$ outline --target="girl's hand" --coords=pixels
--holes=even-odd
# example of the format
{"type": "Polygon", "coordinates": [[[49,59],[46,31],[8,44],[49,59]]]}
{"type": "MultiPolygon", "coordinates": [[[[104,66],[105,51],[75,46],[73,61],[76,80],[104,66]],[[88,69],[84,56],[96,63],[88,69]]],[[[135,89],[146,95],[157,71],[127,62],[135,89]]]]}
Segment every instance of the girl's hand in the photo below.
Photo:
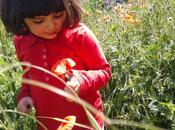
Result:
{"type": "Polygon", "coordinates": [[[74,91],[77,95],[79,92],[79,90],[80,84],[78,80],[75,76],[72,76],[68,82],[67,80],[66,87],[63,89],[67,92],[73,94],[73,92],[71,91],[74,91]],[[72,89],[72,90],[71,90],[71,89],[72,89]]]}
{"type": "Polygon", "coordinates": [[[21,112],[28,113],[30,113],[31,112],[33,107],[34,107],[33,99],[30,97],[25,97],[23,98],[19,101],[19,102],[17,106],[17,110],[21,112]]]}

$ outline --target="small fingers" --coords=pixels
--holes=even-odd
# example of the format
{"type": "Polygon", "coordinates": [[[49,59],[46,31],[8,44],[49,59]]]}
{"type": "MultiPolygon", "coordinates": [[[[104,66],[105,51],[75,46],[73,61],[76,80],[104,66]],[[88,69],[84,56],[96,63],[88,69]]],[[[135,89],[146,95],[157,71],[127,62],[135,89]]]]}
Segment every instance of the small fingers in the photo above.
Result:
{"type": "Polygon", "coordinates": [[[31,109],[34,107],[32,98],[30,97],[26,97],[22,98],[19,102],[17,106],[17,110],[22,112],[27,113],[31,112],[31,109]]]}
{"type": "Polygon", "coordinates": [[[77,91],[79,88],[80,84],[76,77],[73,76],[70,80],[70,82],[69,80],[66,84],[65,90],[68,92],[70,92],[70,88],[76,92],[76,93],[79,91],[77,91]]]}

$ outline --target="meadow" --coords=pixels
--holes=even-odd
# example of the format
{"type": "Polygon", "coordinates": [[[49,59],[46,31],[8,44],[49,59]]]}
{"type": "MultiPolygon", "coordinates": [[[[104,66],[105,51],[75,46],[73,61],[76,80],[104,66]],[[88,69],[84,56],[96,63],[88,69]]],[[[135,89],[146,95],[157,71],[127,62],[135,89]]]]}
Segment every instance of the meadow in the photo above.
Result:
{"type": "MultiPolygon", "coordinates": [[[[104,105],[104,115],[112,120],[111,124],[106,124],[105,129],[110,130],[175,130],[175,67],[175,0],[154,0],[148,1],[140,0],[143,2],[130,0],[128,4],[114,5],[110,5],[107,8],[103,6],[102,0],[91,0],[85,2],[84,5],[86,10],[83,15],[83,20],[95,34],[103,48],[106,56],[111,65],[113,75],[109,83],[101,92],[104,105]]],[[[16,112],[16,101],[15,99],[20,87],[22,70],[20,65],[16,57],[12,39],[10,35],[5,32],[2,24],[0,24],[0,130],[35,130],[35,123],[36,121],[32,114],[28,115],[16,112]]]]}

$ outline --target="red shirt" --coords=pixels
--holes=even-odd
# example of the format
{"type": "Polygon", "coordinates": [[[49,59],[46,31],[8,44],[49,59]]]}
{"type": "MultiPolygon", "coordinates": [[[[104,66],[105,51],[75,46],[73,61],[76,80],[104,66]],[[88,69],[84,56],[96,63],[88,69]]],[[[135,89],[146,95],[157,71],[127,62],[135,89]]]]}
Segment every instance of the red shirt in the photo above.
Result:
{"type": "MultiPolygon", "coordinates": [[[[76,27],[63,29],[58,36],[54,39],[50,40],[42,39],[31,34],[24,36],[14,36],[14,42],[17,54],[21,62],[29,62],[30,64],[42,67],[50,71],[52,67],[58,60],[65,58],[71,58],[76,62],[76,66],[74,66],[73,70],[80,75],[76,78],[80,81],[80,89],[79,94],[80,98],[86,101],[92,105],[101,112],[102,110],[102,103],[100,94],[99,89],[106,85],[109,80],[111,76],[110,66],[105,57],[101,47],[98,42],[96,38],[89,28],[80,22],[76,27]]],[[[32,96],[36,110],[36,116],[57,117],[62,119],[67,116],[72,115],[77,116],[77,123],[80,123],[88,125],[90,124],[84,111],[82,107],[76,103],[67,101],[65,98],[58,95],[47,90],[34,86],[23,83],[18,97],[18,101],[25,96],[32,96]]],[[[61,89],[64,89],[64,85],[60,83],[60,81],[47,73],[41,71],[33,68],[30,68],[23,76],[23,77],[42,82],[52,85],[61,89]]],[[[56,130],[60,124],[54,120],[46,119],[38,119],[50,130],[56,130]]],[[[98,123],[102,126],[103,122],[99,117],[95,116],[98,123]]],[[[73,130],[84,130],[83,128],[75,127],[73,130]]],[[[39,130],[43,130],[40,127],[39,130]]]]}

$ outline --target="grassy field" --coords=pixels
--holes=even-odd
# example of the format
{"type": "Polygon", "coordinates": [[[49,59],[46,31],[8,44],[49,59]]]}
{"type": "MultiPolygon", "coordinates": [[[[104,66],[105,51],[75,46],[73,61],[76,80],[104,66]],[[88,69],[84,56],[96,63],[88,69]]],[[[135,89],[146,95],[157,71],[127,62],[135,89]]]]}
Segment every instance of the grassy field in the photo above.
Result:
{"type": "MultiPolygon", "coordinates": [[[[164,129],[175,130],[175,68],[175,0],[154,0],[141,3],[131,0],[129,4],[125,4],[118,6],[110,6],[108,9],[102,8],[102,0],[90,0],[85,3],[86,12],[84,13],[83,20],[91,29],[96,35],[102,46],[107,58],[111,65],[113,74],[112,78],[106,88],[100,91],[103,95],[104,109],[104,114],[113,120],[111,121],[116,125],[106,125],[106,130],[145,130],[143,129],[159,130],[164,129]]],[[[15,100],[16,95],[19,90],[21,81],[21,68],[16,58],[11,37],[6,34],[1,24],[0,26],[0,130],[35,130],[35,120],[30,117],[25,116],[16,113],[15,100]]]]}

